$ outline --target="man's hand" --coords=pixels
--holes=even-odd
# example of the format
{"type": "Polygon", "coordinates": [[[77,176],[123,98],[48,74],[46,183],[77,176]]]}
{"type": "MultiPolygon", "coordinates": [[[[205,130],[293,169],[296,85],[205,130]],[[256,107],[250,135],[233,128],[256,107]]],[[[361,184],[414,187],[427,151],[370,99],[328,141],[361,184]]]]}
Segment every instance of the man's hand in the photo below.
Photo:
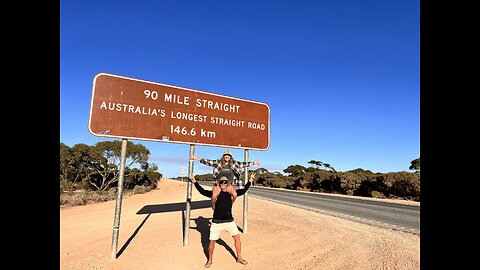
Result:
{"type": "Polygon", "coordinates": [[[190,181],[193,183],[197,182],[192,172],[190,175],[190,181]]]}
{"type": "Polygon", "coordinates": [[[257,160],[255,160],[254,163],[254,165],[259,165],[261,163],[257,160]]]}
{"type": "Polygon", "coordinates": [[[249,180],[251,183],[254,179],[256,174],[257,173],[253,172],[250,174],[249,180]]]}

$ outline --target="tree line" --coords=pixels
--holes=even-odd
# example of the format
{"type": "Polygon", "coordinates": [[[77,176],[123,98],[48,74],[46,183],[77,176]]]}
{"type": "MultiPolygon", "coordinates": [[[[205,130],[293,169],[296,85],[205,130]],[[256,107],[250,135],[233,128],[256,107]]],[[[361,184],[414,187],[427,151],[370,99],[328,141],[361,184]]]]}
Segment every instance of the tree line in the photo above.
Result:
{"type": "MultiPolygon", "coordinates": [[[[312,160],[308,163],[315,166],[306,167],[301,165],[291,165],[282,171],[287,175],[277,172],[270,172],[264,168],[260,168],[251,171],[256,173],[254,184],[260,186],[317,192],[358,196],[366,197],[404,199],[409,200],[420,201],[420,160],[419,158],[413,163],[419,166],[409,166],[416,172],[409,172],[403,171],[399,172],[379,173],[374,173],[370,171],[359,168],[344,172],[337,172],[330,164],[312,160]]],[[[212,174],[198,175],[195,177],[201,181],[211,181],[212,174]]]]}
{"type": "MultiPolygon", "coordinates": [[[[311,191],[381,198],[400,198],[420,201],[420,158],[411,161],[409,169],[415,172],[405,172],[375,173],[360,168],[344,172],[338,172],[330,163],[310,159],[308,167],[300,165],[291,165],[282,171],[287,175],[277,172],[270,172],[264,168],[253,170],[257,175],[253,184],[269,187],[311,191]]],[[[70,147],[60,142],[60,192],[79,190],[102,191],[117,187],[120,170],[121,154],[121,140],[99,142],[91,146],[81,143],[70,147]]],[[[164,176],[158,171],[158,165],[154,163],[149,163],[150,151],[145,146],[128,141],[124,175],[124,188],[130,190],[140,186],[155,188],[159,179],[164,176]]],[[[211,181],[212,174],[196,175],[200,181],[211,181]]]]}
{"type": "MultiPolygon", "coordinates": [[[[104,191],[116,187],[120,173],[121,151],[121,141],[109,141],[99,142],[92,146],[81,143],[70,147],[61,142],[60,145],[60,192],[76,190],[80,189],[87,190],[104,191]]],[[[158,167],[155,163],[150,164],[148,161],[150,152],[145,146],[128,141],[127,145],[124,176],[124,188],[128,189],[132,189],[136,186],[145,186],[156,187],[158,180],[162,178],[162,174],[158,172],[158,167]]]]}

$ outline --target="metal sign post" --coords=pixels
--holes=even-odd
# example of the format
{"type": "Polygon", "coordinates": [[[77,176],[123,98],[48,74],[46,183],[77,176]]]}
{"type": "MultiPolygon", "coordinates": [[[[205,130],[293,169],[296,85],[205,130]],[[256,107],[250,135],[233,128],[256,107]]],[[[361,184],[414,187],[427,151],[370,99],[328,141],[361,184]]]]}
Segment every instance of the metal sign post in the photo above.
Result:
{"type": "MultiPolygon", "coordinates": [[[[248,191],[244,194],[243,199],[243,233],[246,233],[248,230],[248,191]]],[[[245,167],[244,173],[245,171],[244,178],[244,183],[247,184],[248,178],[249,180],[248,173],[248,167],[245,167]]],[[[248,162],[248,157],[249,151],[250,150],[246,149],[244,151],[244,161],[247,162],[248,162]]]]}
{"type": "Polygon", "coordinates": [[[193,172],[194,160],[190,156],[194,155],[194,151],[195,145],[190,145],[189,166],[188,174],[187,179],[187,190],[186,205],[185,216],[183,245],[188,247],[189,241],[189,232],[190,222],[191,210],[192,188],[192,184],[190,180],[188,180],[188,178],[193,172]]]}
{"type": "Polygon", "coordinates": [[[127,144],[128,140],[124,139],[123,138],[121,148],[121,160],[120,167],[119,178],[117,186],[117,194],[115,211],[113,231],[112,242],[111,255],[111,259],[114,260],[116,259],[117,250],[118,246],[118,241],[120,222],[121,206],[122,202],[123,188],[124,175],[126,155],[127,144]]]}

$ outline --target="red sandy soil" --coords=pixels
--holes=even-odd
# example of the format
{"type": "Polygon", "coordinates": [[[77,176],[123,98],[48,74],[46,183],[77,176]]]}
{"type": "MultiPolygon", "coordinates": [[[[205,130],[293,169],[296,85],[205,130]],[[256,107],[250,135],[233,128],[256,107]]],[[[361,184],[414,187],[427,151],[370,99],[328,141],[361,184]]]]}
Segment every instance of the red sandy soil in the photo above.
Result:
{"type": "MultiPolygon", "coordinates": [[[[194,208],[194,203],[207,200],[192,186],[192,205],[190,227],[185,246],[183,236],[182,213],[186,199],[187,183],[163,178],[156,189],[147,193],[129,196],[122,199],[117,251],[118,257],[113,260],[113,229],[116,200],[112,201],[60,209],[60,269],[133,269],[137,270],[150,269],[203,269],[207,258],[209,223],[213,213],[211,208],[194,208]]],[[[227,232],[220,234],[221,241],[216,246],[213,258],[213,265],[208,269],[257,269],[261,270],[338,269],[382,269],[411,270],[420,269],[420,235],[384,228],[380,228],[365,224],[248,196],[247,231],[241,232],[242,257],[248,261],[247,265],[236,264],[234,242],[227,232]]],[[[243,228],[243,195],[234,204],[233,213],[238,227],[243,228]]]]}

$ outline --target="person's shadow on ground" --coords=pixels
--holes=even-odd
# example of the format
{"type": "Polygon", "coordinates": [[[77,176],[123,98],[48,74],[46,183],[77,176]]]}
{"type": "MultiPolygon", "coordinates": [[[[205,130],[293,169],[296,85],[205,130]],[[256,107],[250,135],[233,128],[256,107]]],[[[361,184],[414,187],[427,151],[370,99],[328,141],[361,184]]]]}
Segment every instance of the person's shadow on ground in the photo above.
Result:
{"type": "MultiPolygon", "coordinates": [[[[201,242],[206,259],[208,260],[208,249],[210,240],[209,239],[210,225],[209,218],[205,218],[202,216],[193,219],[197,226],[191,229],[196,229],[201,235],[201,242]]],[[[233,257],[236,261],[237,258],[234,251],[233,250],[225,241],[220,238],[215,242],[218,244],[224,247],[233,257]]]]}

